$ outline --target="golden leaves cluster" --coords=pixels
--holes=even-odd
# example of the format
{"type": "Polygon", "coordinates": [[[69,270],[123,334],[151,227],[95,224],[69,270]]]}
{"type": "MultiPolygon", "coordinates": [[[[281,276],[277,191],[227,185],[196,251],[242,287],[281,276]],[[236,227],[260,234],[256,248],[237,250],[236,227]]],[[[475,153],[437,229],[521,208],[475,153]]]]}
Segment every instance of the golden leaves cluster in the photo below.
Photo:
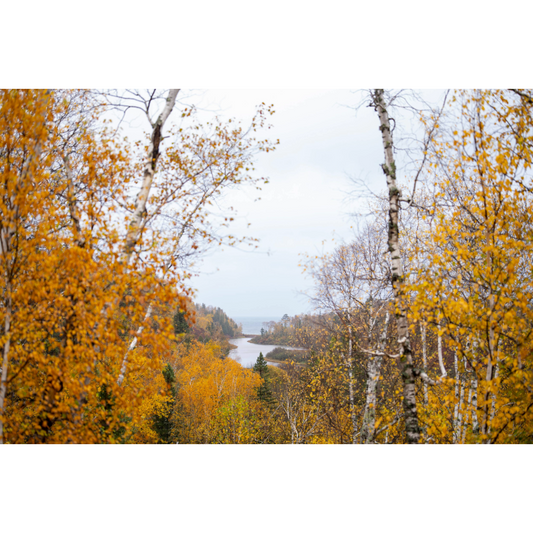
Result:
{"type": "MultiPolygon", "coordinates": [[[[159,394],[162,364],[175,350],[172,314],[187,293],[190,262],[214,242],[238,243],[239,238],[220,233],[212,222],[210,207],[227,187],[264,181],[251,174],[254,154],[259,150],[273,149],[274,143],[253,138],[237,124],[217,122],[211,127],[195,121],[193,109],[181,112],[182,127],[173,127],[163,143],[154,181],[133,252],[125,253],[125,241],[147,152],[144,145],[131,146],[105,123],[105,103],[90,91],[3,90],[0,96],[0,345],[2,365],[0,395],[1,442],[127,442],[141,427],[148,411],[162,409],[159,394]],[[152,406],[145,406],[141,399],[152,396],[152,406]]],[[[269,112],[260,108],[252,129],[261,129],[269,112]]]]}

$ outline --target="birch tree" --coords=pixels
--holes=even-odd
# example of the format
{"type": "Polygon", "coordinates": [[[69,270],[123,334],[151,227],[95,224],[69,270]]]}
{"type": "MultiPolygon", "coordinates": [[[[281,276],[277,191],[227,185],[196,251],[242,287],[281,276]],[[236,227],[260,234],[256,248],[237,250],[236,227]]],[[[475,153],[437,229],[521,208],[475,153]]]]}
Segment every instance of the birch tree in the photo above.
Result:
{"type": "Polygon", "coordinates": [[[275,143],[253,137],[264,126],[270,111],[260,107],[248,130],[234,122],[215,119],[211,125],[194,119],[194,109],[180,107],[180,123],[166,129],[176,105],[178,91],[168,91],[159,109],[150,108],[150,133],[146,144],[131,145],[101,120],[106,107],[99,97],[85,91],[3,91],[0,95],[2,134],[0,147],[2,267],[2,290],[1,317],[2,381],[0,386],[1,432],[4,442],[123,442],[139,419],[142,394],[149,394],[156,381],[148,378],[151,372],[161,373],[161,361],[175,346],[171,314],[164,312],[187,294],[191,260],[215,242],[237,243],[240,239],[227,232],[231,216],[220,226],[214,223],[210,203],[227,189],[245,182],[259,185],[267,180],[251,175],[255,153],[273,149],[275,143]]]}
{"type": "Polygon", "coordinates": [[[343,328],[347,341],[347,349],[344,356],[344,363],[348,373],[350,412],[352,420],[352,442],[371,442],[375,425],[377,400],[376,389],[380,374],[381,361],[387,340],[387,328],[383,321],[389,304],[388,275],[389,266],[383,259],[384,245],[378,222],[374,222],[364,226],[351,243],[339,247],[332,253],[309,261],[307,267],[315,280],[315,292],[312,300],[317,310],[334,313],[343,328]],[[367,373],[367,386],[366,403],[361,421],[356,413],[355,396],[354,365],[356,357],[363,359],[362,364],[367,373]]]}
{"type": "Polygon", "coordinates": [[[441,134],[435,139],[430,152],[433,179],[437,186],[433,208],[435,219],[430,236],[432,246],[426,247],[427,261],[418,278],[426,280],[412,288],[418,297],[413,308],[419,315],[431,313],[440,319],[443,338],[455,354],[455,377],[446,396],[452,408],[453,441],[486,443],[511,441],[531,425],[531,387],[528,377],[528,359],[523,356],[531,336],[529,264],[531,251],[530,229],[531,225],[531,111],[528,101],[515,93],[504,91],[458,91],[451,102],[446,119],[441,121],[441,134]]]}
{"type": "MultiPolygon", "coordinates": [[[[16,336],[13,331],[17,317],[17,297],[25,283],[22,262],[27,261],[26,268],[34,268],[37,260],[35,247],[24,246],[29,234],[35,231],[35,224],[31,224],[32,214],[46,206],[46,200],[43,196],[43,182],[39,178],[42,151],[46,150],[48,111],[47,106],[50,95],[45,92],[26,93],[21,99],[16,91],[4,91],[0,111],[0,132],[1,138],[0,157],[1,187],[0,250],[1,256],[3,329],[1,337],[2,348],[2,360],[0,390],[0,443],[4,442],[5,401],[7,392],[10,358],[13,359],[13,341],[16,336]],[[30,204],[24,200],[32,193],[32,189],[37,189],[32,197],[38,200],[30,204]]],[[[39,233],[36,238],[46,239],[46,235],[39,233]]]]}
{"type": "Polygon", "coordinates": [[[391,124],[383,89],[378,89],[371,92],[372,104],[378,115],[385,157],[385,163],[381,166],[386,177],[389,196],[388,249],[391,259],[391,283],[394,296],[399,356],[402,367],[403,390],[406,439],[408,443],[420,443],[420,431],[418,419],[415,381],[416,377],[413,354],[411,346],[407,317],[404,274],[401,259],[402,251],[400,247],[399,229],[400,193],[397,182],[396,167],[393,150],[393,141],[391,131],[391,124]]]}

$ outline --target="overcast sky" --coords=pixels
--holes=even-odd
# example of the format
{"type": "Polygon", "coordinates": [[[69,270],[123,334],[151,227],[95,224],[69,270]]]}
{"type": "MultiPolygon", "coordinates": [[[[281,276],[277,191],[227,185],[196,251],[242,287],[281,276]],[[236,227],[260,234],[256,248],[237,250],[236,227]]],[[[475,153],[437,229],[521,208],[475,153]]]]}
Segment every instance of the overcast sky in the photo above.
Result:
{"type": "MultiPolygon", "coordinates": [[[[354,212],[365,212],[369,197],[354,193],[353,178],[361,180],[375,192],[386,193],[386,182],[382,171],[383,151],[378,119],[374,111],[366,105],[358,105],[367,95],[366,91],[330,90],[231,89],[227,90],[184,91],[180,93],[180,104],[194,104],[199,110],[199,119],[212,121],[214,112],[224,118],[237,118],[246,128],[260,103],[274,104],[275,114],[270,118],[273,128],[256,133],[258,138],[268,137],[281,142],[273,152],[257,154],[254,175],[270,179],[260,192],[253,185],[228,190],[220,203],[221,209],[232,207],[237,211],[236,219],[229,231],[233,235],[259,238],[257,249],[243,244],[234,247],[216,247],[195,264],[193,270],[196,274],[189,283],[195,291],[195,302],[222,308],[231,317],[281,317],[285,314],[294,315],[313,311],[306,294],[312,293],[312,281],[300,265],[307,254],[318,255],[328,252],[353,235],[354,212]]],[[[141,139],[145,126],[145,117],[132,115],[121,126],[130,139],[141,139]]],[[[442,96],[443,90],[422,91],[424,98],[436,104],[442,96]]],[[[398,121],[396,132],[415,123],[410,115],[398,121]]],[[[402,179],[401,154],[397,154],[397,161],[402,179]]]]}
{"type": "Polygon", "coordinates": [[[219,105],[225,116],[251,117],[257,104],[264,102],[275,106],[271,136],[280,139],[280,145],[273,153],[261,154],[257,161],[256,172],[271,179],[260,193],[250,188],[229,193],[225,203],[235,206],[239,214],[236,230],[246,233],[246,223],[252,223],[247,234],[260,239],[259,248],[253,252],[246,248],[218,250],[206,257],[200,267],[201,275],[193,279],[192,284],[197,290],[196,301],[220,307],[231,316],[277,316],[298,314],[311,310],[306,297],[300,294],[311,289],[311,280],[305,277],[299,264],[302,254],[331,250],[335,242],[349,238],[351,221],[349,213],[357,209],[361,202],[347,194],[353,187],[349,180],[351,176],[363,178],[376,188],[386,186],[380,166],[383,156],[378,120],[372,110],[364,107],[355,112],[353,108],[362,95],[346,90],[249,90],[219,91],[213,90],[205,93],[202,103],[207,106],[219,105]],[[254,201],[259,194],[262,200],[254,201]]]}

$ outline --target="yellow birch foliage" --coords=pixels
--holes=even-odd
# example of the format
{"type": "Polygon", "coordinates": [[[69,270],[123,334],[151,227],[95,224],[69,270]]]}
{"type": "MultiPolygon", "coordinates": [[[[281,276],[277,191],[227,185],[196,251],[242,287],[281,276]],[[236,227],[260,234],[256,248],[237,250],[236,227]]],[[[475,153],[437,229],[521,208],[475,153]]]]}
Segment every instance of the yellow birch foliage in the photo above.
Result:
{"type": "Polygon", "coordinates": [[[233,359],[221,357],[219,345],[209,343],[205,345],[192,340],[189,344],[181,344],[177,353],[177,380],[178,398],[175,415],[179,441],[189,443],[253,443],[259,439],[255,411],[257,407],[256,390],[261,382],[260,376],[249,369],[245,369],[233,359]]]}
{"type": "MultiPolygon", "coordinates": [[[[117,249],[120,243],[111,210],[104,209],[105,195],[120,195],[122,186],[130,177],[125,153],[113,143],[100,142],[85,129],[87,117],[75,117],[71,101],[43,91],[7,91],[2,94],[2,211],[5,215],[2,221],[2,277],[5,290],[1,310],[4,325],[1,343],[5,352],[6,390],[3,418],[6,439],[10,442],[92,442],[113,441],[127,413],[136,402],[137,393],[115,385],[131,326],[145,313],[139,295],[150,293],[156,301],[167,301],[176,296],[175,291],[160,287],[152,268],[146,269],[142,278],[135,279],[136,297],[123,297],[132,291],[132,273],[120,259],[117,249]],[[103,387],[111,397],[109,402],[100,396],[103,387]],[[71,120],[79,119],[74,125],[64,118],[70,113],[71,120]],[[68,137],[75,134],[75,143],[68,137]]],[[[168,342],[169,328],[156,338],[159,345],[168,342]]]]}
{"type": "Polygon", "coordinates": [[[431,156],[432,176],[438,192],[432,210],[434,218],[425,238],[422,266],[410,288],[416,296],[412,316],[413,320],[427,320],[441,326],[446,344],[456,358],[457,371],[453,370],[453,379],[441,380],[431,391],[425,424],[436,442],[531,442],[533,438],[533,406],[531,340],[533,328],[532,301],[533,289],[531,268],[533,256],[531,159],[533,152],[531,101],[505,91],[476,91],[457,93],[451,105],[452,122],[443,124],[441,135],[434,143],[431,156]]]}
{"type": "MultiPolygon", "coordinates": [[[[141,403],[138,410],[138,417],[135,421],[134,435],[132,437],[134,443],[145,443],[152,444],[163,443],[154,426],[155,419],[160,418],[171,419],[174,407],[174,399],[171,391],[163,376],[162,372],[158,370],[152,376],[148,383],[144,382],[144,392],[141,403]]],[[[148,381],[147,375],[144,380],[148,381]]],[[[172,439],[172,434],[168,436],[172,439]]]]}
{"type": "MultiPolygon", "coordinates": [[[[235,236],[218,234],[209,217],[209,207],[224,188],[264,180],[251,177],[252,159],[257,150],[270,151],[273,144],[247,136],[239,125],[215,123],[204,128],[198,123],[173,129],[173,142],[162,148],[153,186],[136,240],[125,242],[135,202],[135,190],[145,166],[146,150],[142,145],[132,148],[117,139],[101,120],[102,106],[89,91],[35,91],[5,90],[0,92],[0,345],[2,361],[0,396],[0,442],[127,442],[143,419],[142,398],[158,389],[153,376],[161,372],[163,359],[169,357],[175,345],[169,306],[173,308],[187,290],[188,262],[212,242],[238,242],[235,236]]],[[[267,111],[259,109],[250,129],[252,133],[264,126],[267,111]]],[[[185,109],[180,118],[186,122],[194,113],[185,109]]]]}

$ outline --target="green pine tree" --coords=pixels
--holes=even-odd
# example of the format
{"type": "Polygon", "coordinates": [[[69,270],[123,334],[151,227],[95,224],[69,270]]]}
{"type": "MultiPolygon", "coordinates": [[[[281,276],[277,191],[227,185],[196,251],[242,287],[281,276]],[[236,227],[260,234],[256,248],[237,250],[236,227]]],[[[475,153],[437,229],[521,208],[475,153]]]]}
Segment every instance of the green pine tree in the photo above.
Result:
{"type": "Polygon", "coordinates": [[[269,406],[273,406],[275,401],[272,395],[272,392],[270,388],[270,375],[268,366],[266,361],[261,351],[253,368],[254,371],[258,373],[263,380],[262,384],[258,387],[257,392],[257,396],[261,402],[265,402],[269,406]]]}
{"type": "Polygon", "coordinates": [[[174,330],[175,334],[178,335],[183,333],[187,333],[189,329],[189,325],[185,318],[185,312],[178,307],[175,314],[173,318],[173,322],[174,330]]]}
{"type": "MultiPolygon", "coordinates": [[[[171,420],[172,412],[172,408],[167,416],[158,415],[154,415],[152,419],[152,426],[159,438],[161,443],[171,443],[172,431],[172,424],[171,420]]],[[[163,370],[162,373],[167,384],[169,393],[167,401],[172,407],[175,403],[176,399],[176,389],[175,385],[176,379],[175,374],[170,364],[167,364],[163,370]]]]}

